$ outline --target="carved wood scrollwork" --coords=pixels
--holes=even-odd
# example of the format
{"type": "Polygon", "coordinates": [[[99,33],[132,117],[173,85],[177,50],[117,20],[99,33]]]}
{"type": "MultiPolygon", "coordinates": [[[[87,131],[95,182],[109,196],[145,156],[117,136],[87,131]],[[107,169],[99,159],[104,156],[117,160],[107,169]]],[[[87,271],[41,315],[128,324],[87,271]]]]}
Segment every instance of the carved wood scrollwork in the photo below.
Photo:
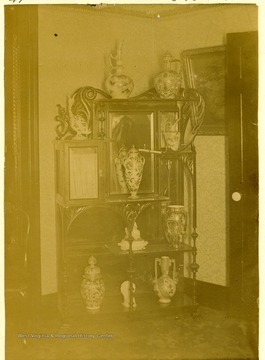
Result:
{"type": "Polygon", "coordinates": [[[104,103],[100,103],[97,108],[96,110],[96,114],[99,125],[98,123],[98,136],[100,139],[104,139],[106,135],[105,129],[106,119],[106,106],[104,103]]]}
{"type": "Polygon", "coordinates": [[[152,203],[148,202],[146,203],[141,203],[133,202],[132,203],[128,203],[120,205],[115,205],[115,209],[122,217],[126,224],[128,228],[128,231],[132,231],[133,229],[134,224],[137,219],[137,218],[142,211],[152,203]]]}
{"type": "Polygon", "coordinates": [[[181,155],[181,160],[185,166],[188,170],[191,176],[191,177],[193,181],[195,173],[194,158],[194,153],[185,153],[181,155]]]}
{"type": "Polygon", "coordinates": [[[67,133],[69,129],[69,118],[68,113],[65,108],[58,104],[57,106],[58,110],[58,114],[55,118],[55,122],[56,121],[60,123],[56,126],[56,128],[57,139],[62,139],[67,133]]]}
{"type": "Polygon", "coordinates": [[[68,232],[74,220],[82,213],[91,208],[91,206],[84,206],[82,207],[64,207],[64,208],[60,210],[63,211],[65,216],[64,218],[65,222],[64,224],[66,233],[68,232]]]}
{"type": "Polygon", "coordinates": [[[58,115],[54,118],[60,124],[56,126],[57,139],[68,138],[70,139],[74,137],[81,138],[89,138],[92,136],[93,126],[93,100],[97,99],[98,94],[104,98],[110,98],[110,96],[101,90],[88,86],[77,89],[73,94],[72,97],[67,98],[66,107],[62,107],[61,105],[57,105],[58,109],[58,115]]]}

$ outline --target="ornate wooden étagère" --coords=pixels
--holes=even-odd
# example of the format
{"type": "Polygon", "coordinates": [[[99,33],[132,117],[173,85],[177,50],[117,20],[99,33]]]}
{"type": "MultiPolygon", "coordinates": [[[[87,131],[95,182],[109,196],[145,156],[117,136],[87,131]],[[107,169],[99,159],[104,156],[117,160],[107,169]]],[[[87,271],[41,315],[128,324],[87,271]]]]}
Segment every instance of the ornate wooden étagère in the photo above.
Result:
{"type": "Polygon", "coordinates": [[[185,303],[183,289],[184,276],[192,278],[193,293],[190,305],[196,308],[196,274],[199,267],[196,260],[197,217],[196,198],[196,154],[193,142],[203,121],[204,111],[204,101],[196,90],[181,88],[173,99],[161,99],[154,88],[136,97],[124,99],[113,99],[103,91],[90,87],[83,87],[74,92],[71,98],[67,99],[66,107],[58,106],[55,151],[58,258],[59,296],[60,309],[65,318],[76,312],[105,311],[112,308],[112,298],[114,306],[121,306],[118,296],[124,296],[123,305],[134,311],[143,295],[148,299],[159,297],[159,303],[172,305],[185,303]],[[160,279],[154,279],[154,263],[157,269],[160,265],[161,275],[160,279]],[[95,260],[89,260],[89,266],[85,267],[90,256],[96,259],[101,269],[101,274],[95,260]],[[95,300],[95,287],[102,298],[95,300]],[[171,274],[171,264],[177,265],[171,274]]]}

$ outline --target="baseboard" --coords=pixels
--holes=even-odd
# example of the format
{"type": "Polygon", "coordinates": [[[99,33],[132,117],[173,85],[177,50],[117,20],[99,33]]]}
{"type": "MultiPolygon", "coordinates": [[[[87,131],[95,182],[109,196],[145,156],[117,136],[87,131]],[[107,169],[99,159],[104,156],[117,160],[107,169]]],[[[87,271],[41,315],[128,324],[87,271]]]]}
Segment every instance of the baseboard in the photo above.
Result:
{"type": "MultiPolygon", "coordinates": [[[[197,301],[200,305],[219,310],[226,312],[228,312],[228,287],[210,283],[205,282],[197,280],[196,283],[196,291],[197,301]]],[[[185,278],[184,287],[185,285],[185,292],[191,296],[193,292],[193,281],[189,278],[185,278]]]]}

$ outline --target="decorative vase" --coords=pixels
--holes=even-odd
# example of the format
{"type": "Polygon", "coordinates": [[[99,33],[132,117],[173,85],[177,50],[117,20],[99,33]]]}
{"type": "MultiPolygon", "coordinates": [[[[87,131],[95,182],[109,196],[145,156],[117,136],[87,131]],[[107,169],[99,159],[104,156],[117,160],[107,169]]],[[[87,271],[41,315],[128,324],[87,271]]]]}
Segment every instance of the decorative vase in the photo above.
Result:
{"type": "Polygon", "coordinates": [[[104,297],[105,292],[105,288],[104,283],[101,276],[100,268],[96,265],[96,261],[95,257],[91,256],[88,261],[88,265],[85,269],[83,277],[84,278],[81,284],[81,295],[84,300],[88,311],[99,310],[101,304],[104,297]]]}
{"type": "Polygon", "coordinates": [[[110,64],[110,68],[109,75],[106,80],[105,83],[106,88],[111,97],[115,99],[124,99],[128,98],[134,87],[134,84],[132,79],[124,73],[124,68],[122,64],[121,57],[122,47],[123,41],[119,45],[115,55],[111,54],[109,60],[110,64]]]}
{"type": "Polygon", "coordinates": [[[168,205],[164,213],[164,223],[165,235],[168,241],[168,242],[172,244],[174,248],[178,249],[183,243],[183,238],[186,231],[186,229],[187,215],[183,205],[168,205]]]}
{"type": "Polygon", "coordinates": [[[128,191],[128,190],[125,179],[124,160],[128,152],[127,148],[124,146],[120,148],[118,155],[115,159],[115,167],[117,179],[120,186],[121,192],[122,193],[127,193],[128,191]]]}
{"type": "Polygon", "coordinates": [[[161,98],[167,99],[171,99],[175,97],[178,93],[181,87],[182,79],[181,71],[179,67],[178,71],[172,69],[172,62],[176,62],[180,63],[180,61],[176,59],[173,59],[169,52],[166,52],[163,58],[164,71],[160,72],[154,79],[154,86],[161,98]]]}
{"type": "Polygon", "coordinates": [[[130,199],[134,199],[138,198],[137,193],[138,190],[142,179],[144,164],[145,164],[145,159],[140,153],[133,145],[132,147],[125,158],[123,162],[125,171],[125,178],[127,186],[131,194],[130,199]]]}
{"type": "MultiPolygon", "coordinates": [[[[130,281],[124,281],[121,285],[120,289],[123,296],[124,300],[122,304],[124,306],[127,308],[131,307],[130,306],[130,295],[131,297],[130,290],[130,281]]],[[[136,286],[133,282],[132,284],[132,293],[134,293],[136,289],[136,286]]],[[[136,307],[136,304],[135,297],[133,297],[132,302],[132,306],[135,307],[136,307]]]]}
{"type": "Polygon", "coordinates": [[[163,256],[160,258],[155,258],[155,270],[154,289],[155,293],[159,296],[159,302],[163,304],[167,304],[171,302],[171,299],[174,295],[176,291],[177,279],[176,268],[176,264],[175,259],[171,259],[167,256],[163,256]],[[158,265],[160,265],[162,275],[158,279],[158,265]],[[169,276],[169,271],[172,264],[173,266],[172,277],[169,276]]]}

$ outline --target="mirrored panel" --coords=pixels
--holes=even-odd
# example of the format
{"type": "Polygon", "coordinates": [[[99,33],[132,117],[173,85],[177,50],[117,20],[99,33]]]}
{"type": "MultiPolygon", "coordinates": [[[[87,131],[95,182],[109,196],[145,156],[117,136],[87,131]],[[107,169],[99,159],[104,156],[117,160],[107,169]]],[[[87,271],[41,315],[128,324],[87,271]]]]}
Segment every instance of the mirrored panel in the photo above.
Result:
{"type": "MultiPolygon", "coordinates": [[[[136,112],[116,112],[109,112],[110,152],[110,194],[130,194],[126,182],[124,172],[123,160],[127,155],[129,150],[134,146],[137,150],[145,147],[148,149],[154,150],[154,113],[142,111],[136,112]]],[[[138,193],[154,193],[155,186],[154,181],[155,163],[154,154],[148,153],[141,153],[145,160],[142,179],[139,188],[138,193]]]]}
{"type": "Polygon", "coordinates": [[[160,112],[159,114],[160,132],[160,144],[161,148],[167,148],[176,151],[178,150],[180,143],[180,117],[178,112],[160,112]]]}

